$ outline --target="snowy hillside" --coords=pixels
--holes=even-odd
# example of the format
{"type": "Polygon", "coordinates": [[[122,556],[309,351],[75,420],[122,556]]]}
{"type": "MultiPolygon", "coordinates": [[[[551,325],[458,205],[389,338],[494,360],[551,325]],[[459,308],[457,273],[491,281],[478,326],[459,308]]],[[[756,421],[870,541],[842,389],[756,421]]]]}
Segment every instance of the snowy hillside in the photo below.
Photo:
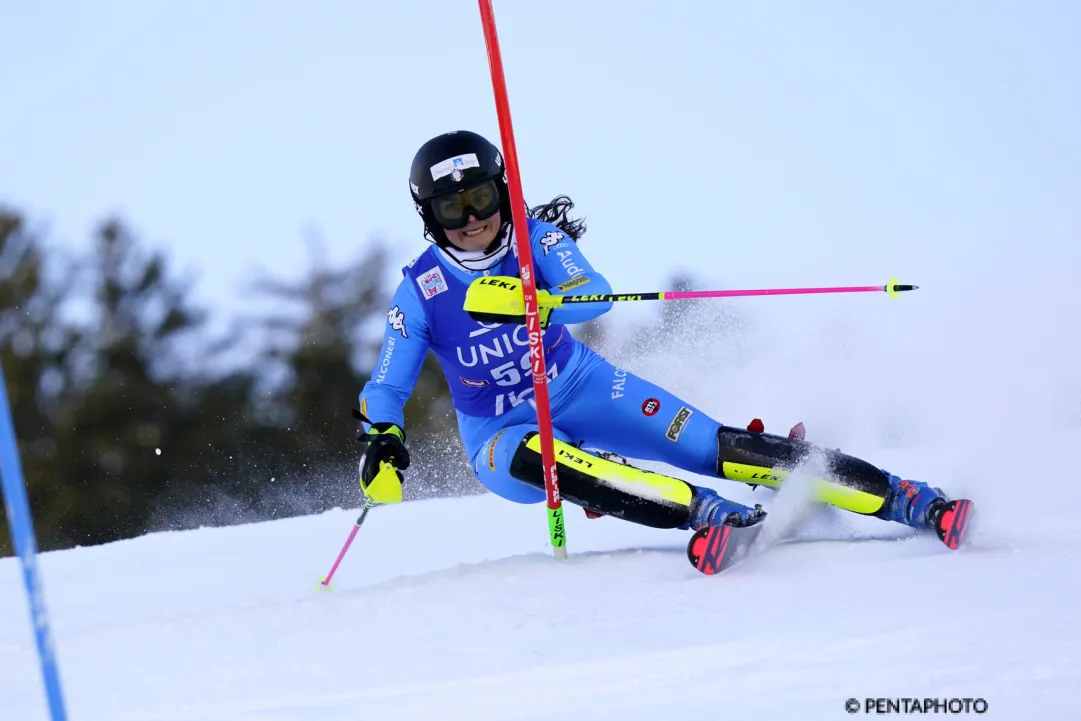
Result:
{"type": "MultiPolygon", "coordinates": [[[[568,508],[569,562],[558,563],[549,554],[543,508],[510,505],[491,496],[414,502],[373,510],[339,572],[333,593],[315,591],[357,515],[353,509],[269,523],[154,535],[98,547],[46,554],[43,565],[72,719],[83,721],[278,721],[308,719],[672,719],[677,718],[838,719],[849,697],[984,697],[990,718],[1076,718],[1081,712],[1081,636],[1075,608],[1081,534],[1070,513],[1080,493],[1049,503],[1038,522],[1005,513],[999,497],[985,502],[989,514],[970,549],[951,553],[934,539],[907,537],[904,529],[836,512],[814,512],[802,520],[794,539],[846,539],[850,542],[788,542],[732,575],[708,577],[696,573],[684,558],[684,533],[648,530],[608,519],[588,520],[576,509],[568,508]]],[[[15,561],[0,563],[0,692],[4,720],[35,721],[46,715],[15,561]]]]}
{"type": "MultiPolygon", "coordinates": [[[[809,438],[976,500],[980,516],[971,547],[952,553],[934,538],[907,536],[906,529],[826,509],[800,516],[798,485],[775,497],[726,482],[718,485],[736,500],[765,502],[773,518],[792,518],[794,539],[732,574],[708,578],[695,572],[684,557],[685,533],[651,530],[567,509],[569,561],[552,559],[543,507],[510,504],[490,495],[411,502],[374,509],[341,567],[332,594],[315,591],[356,519],[356,508],[261,524],[154,534],[123,542],[44,554],[42,568],[72,721],[352,721],[358,719],[545,719],[840,719],[847,698],[984,698],[989,718],[1081,719],[1081,623],[1076,612],[1081,566],[1081,479],[1076,462],[1081,443],[1080,330],[1041,309],[1077,307],[1070,282],[1017,282],[1014,293],[981,294],[987,274],[967,277],[940,269],[912,279],[927,284],[903,302],[837,300],[709,304],[681,327],[697,337],[616,361],[665,385],[729,424],[760,416],[773,432],[806,420],[809,438]],[[709,311],[745,317],[733,331],[709,311]]],[[[47,717],[17,563],[0,559],[0,720],[41,721],[47,717]]],[[[422,463],[407,482],[424,483],[422,463]]]]}
{"type": "MultiPolygon", "coordinates": [[[[956,700],[977,718],[1043,721],[1081,720],[1081,105],[1080,3],[694,3],[504,2],[497,7],[519,155],[512,164],[531,206],[566,192],[589,227],[581,251],[620,295],[676,291],[677,280],[701,290],[918,284],[918,292],[616,303],[593,338],[610,362],[661,385],[718,422],[743,427],[758,417],[773,434],[805,422],[808,440],[976,502],[968,545],[957,551],[901,526],[807,504],[796,481],[779,493],[662,469],[746,503],[762,502],[784,537],[763,555],[720,576],[702,576],[686,560],[687,532],[649,529],[565,507],[569,560],[553,559],[544,505],[520,506],[488,494],[431,499],[445,488],[481,491],[439,417],[405,417],[412,457],[404,504],[374,508],[327,591],[318,587],[352,528],[362,500],[351,468],[341,486],[357,490],[356,507],[262,523],[242,523],[228,490],[269,481],[267,469],[297,467],[258,458],[204,498],[169,492],[153,528],[203,527],[42,554],[39,562],[70,721],[832,721],[876,715],[875,700],[956,700]]],[[[110,379],[110,362],[141,369],[112,330],[208,316],[148,345],[149,378],[178,364],[213,373],[203,334],[261,388],[294,370],[310,391],[312,344],[339,351],[340,301],[369,296],[366,275],[386,259],[388,291],[403,279],[398,269],[427,247],[406,188],[405,167],[423,139],[455,127],[507,138],[489,95],[489,67],[474,9],[441,3],[218,4],[212,19],[196,4],[76,3],[66,16],[50,3],[7,3],[0,15],[8,112],[0,115],[0,201],[27,221],[0,255],[0,272],[33,301],[0,306],[0,338],[49,362],[39,395],[69,418],[62,377],[108,401],[72,418],[115,417],[138,391],[110,379]],[[97,241],[116,216],[123,248],[146,236],[147,256],[183,270],[174,315],[151,294],[113,294],[112,280],[136,287],[140,276],[97,241]],[[355,285],[344,261],[365,258],[355,285]],[[68,308],[81,330],[61,328],[68,308]],[[89,275],[66,275],[85,261],[89,275]]],[[[49,721],[18,561],[0,557],[0,721],[49,721]]],[[[87,475],[32,484],[35,509],[61,484],[78,490],[58,497],[115,508],[155,495],[117,483],[94,443],[44,445],[23,434],[33,447],[78,458],[87,475]]],[[[168,464],[175,480],[205,460],[165,432],[148,464],[168,464]]],[[[332,506],[313,481],[304,495],[281,490],[283,514],[332,506]]],[[[327,385],[309,396],[346,414],[361,390],[327,385]]],[[[286,414],[261,396],[251,405],[322,434],[303,402],[286,414]]],[[[116,531],[144,528],[136,515],[116,519],[116,531]]],[[[383,328],[382,310],[357,330],[383,328]]]]}

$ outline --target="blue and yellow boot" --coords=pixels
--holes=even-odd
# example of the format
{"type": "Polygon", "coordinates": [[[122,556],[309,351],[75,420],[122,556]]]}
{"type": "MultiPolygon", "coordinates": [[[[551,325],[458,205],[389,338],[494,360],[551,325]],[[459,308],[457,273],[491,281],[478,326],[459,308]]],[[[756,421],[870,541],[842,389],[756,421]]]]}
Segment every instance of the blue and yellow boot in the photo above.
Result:
{"type": "Polygon", "coordinates": [[[765,519],[766,513],[760,503],[752,508],[720,496],[714,489],[695,485],[695,497],[692,503],[687,524],[680,527],[685,530],[696,530],[710,526],[727,525],[741,527],[754,525],[765,519]]]}
{"type": "Polygon", "coordinates": [[[884,520],[897,522],[921,530],[934,530],[939,539],[953,550],[962,545],[973,509],[973,503],[966,499],[950,500],[941,489],[931,487],[926,483],[904,479],[883,470],[889,479],[892,491],[884,506],[875,516],[884,520]]]}

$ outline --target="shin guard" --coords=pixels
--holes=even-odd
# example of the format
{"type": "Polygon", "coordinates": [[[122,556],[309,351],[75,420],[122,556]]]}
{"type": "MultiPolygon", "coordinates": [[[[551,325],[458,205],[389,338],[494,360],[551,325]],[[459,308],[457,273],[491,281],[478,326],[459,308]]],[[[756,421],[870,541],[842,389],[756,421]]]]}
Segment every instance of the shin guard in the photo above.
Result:
{"type": "MultiPolygon", "coordinates": [[[[679,479],[618,463],[591,454],[555,438],[555,450],[560,494],[561,498],[592,511],[654,528],[679,528],[687,524],[696,492],[693,486],[679,479]]],[[[539,433],[531,432],[523,438],[512,459],[510,473],[519,480],[538,488],[544,488],[543,468],[539,433]]]]}
{"type": "Polygon", "coordinates": [[[891,486],[886,473],[867,462],[836,450],[823,449],[798,439],[722,426],[718,432],[718,449],[717,472],[721,478],[780,489],[784,479],[804,463],[820,472],[814,479],[816,496],[819,501],[860,514],[872,515],[880,511],[890,496],[891,486]]]}

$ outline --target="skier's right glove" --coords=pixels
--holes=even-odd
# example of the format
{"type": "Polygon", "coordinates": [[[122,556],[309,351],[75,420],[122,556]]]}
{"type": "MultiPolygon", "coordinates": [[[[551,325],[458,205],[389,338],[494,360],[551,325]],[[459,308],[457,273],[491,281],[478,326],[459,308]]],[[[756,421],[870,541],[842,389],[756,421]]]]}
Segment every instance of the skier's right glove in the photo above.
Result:
{"type": "Polygon", "coordinates": [[[397,502],[400,498],[400,486],[404,479],[401,472],[410,466],[410,457],[405,445],[405,431],[395,424],[389,423],[374,423],[362,418],[366,422],[370,424],[369,430],[357,436],[358,441],[367,443],[359,462],[360,486],[364,493],[380,503],[397,502]],[[384,489],[384,483],[374,483],[382,474],[388,488],[384,489]],[[391,469],[396,478],[387,479],[386,475],[391,469]]]}

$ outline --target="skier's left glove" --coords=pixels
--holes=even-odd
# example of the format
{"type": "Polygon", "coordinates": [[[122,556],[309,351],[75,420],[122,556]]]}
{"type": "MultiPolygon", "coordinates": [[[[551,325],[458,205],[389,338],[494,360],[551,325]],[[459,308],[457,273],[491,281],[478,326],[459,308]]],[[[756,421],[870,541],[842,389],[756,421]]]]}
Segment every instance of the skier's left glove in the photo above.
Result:
{"type": "MultiPolygon", "coordinates": [[[[473,319],[482,322],[492,322],[526,324],[525,306],[521,279],[507,276],[487,276],[475,279],[467,289],[464,308],[473,319]]],[[[560,297],[538,288],[537,293],[539,315],[542,329],[548,327],[551,311],[560,304],[560,297]]]]}

